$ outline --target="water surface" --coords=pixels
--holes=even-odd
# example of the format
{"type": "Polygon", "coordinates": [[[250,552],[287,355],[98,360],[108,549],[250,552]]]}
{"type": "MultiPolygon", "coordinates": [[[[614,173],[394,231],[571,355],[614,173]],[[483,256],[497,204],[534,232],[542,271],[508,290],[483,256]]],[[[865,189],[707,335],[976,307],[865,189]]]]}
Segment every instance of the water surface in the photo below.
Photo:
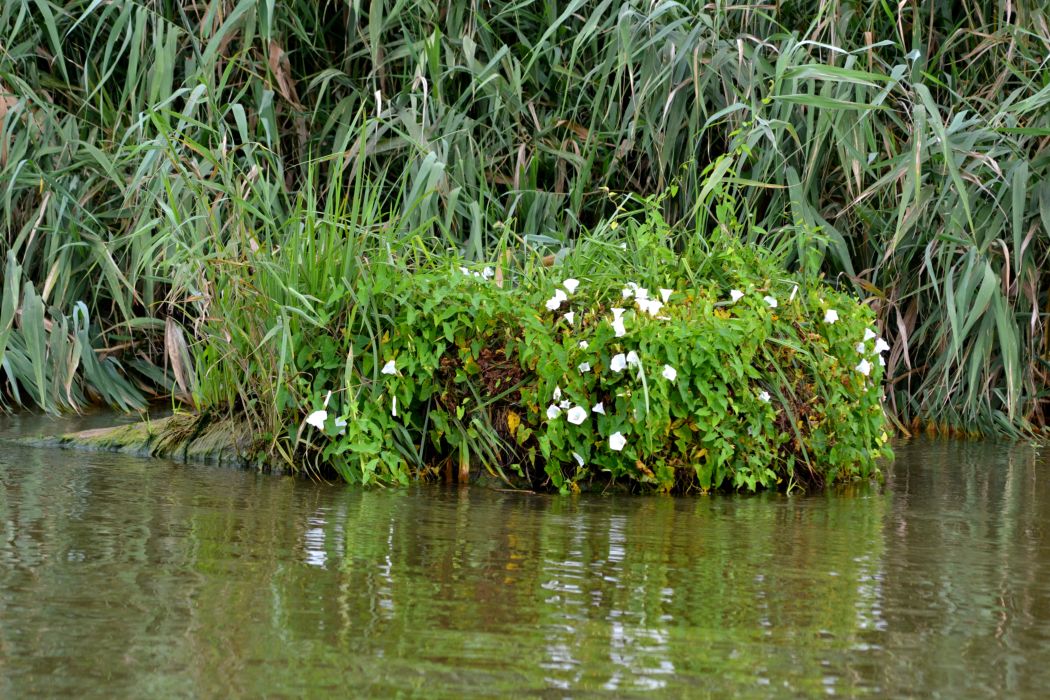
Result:
{"type": "MultiPolygon", "coordinates": [[[[895,696],[900,697],[1043,697],[1050,686],[1050,519],[1049,460],[1031,447],[944,442],[903,445],[884,488],[861,486],[810,497],[576,498],[437,488],[363,492],[336,485],[111,455],[0,446],[0,697],[655,697],[895,696]]],[[[39,419],[0,417],[0,437],[41,429],[39,419]]]]}

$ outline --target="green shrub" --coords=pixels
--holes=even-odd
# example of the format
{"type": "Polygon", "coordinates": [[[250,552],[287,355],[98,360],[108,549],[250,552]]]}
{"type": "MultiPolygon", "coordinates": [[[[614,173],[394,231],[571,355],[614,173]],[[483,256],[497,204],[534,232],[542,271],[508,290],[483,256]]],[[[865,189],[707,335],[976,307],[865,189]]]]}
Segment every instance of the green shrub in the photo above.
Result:
{"type": "Polygon", "coordinates": [[[608,237],[591,239],[548,275],[518,279],[513,286],[497,287],[488,268],[470,269],[447,265],[406,274],[389,265],[376,266],[372,296],[388,326],[376,337],[350,330],[351,347],[329,346],[332,371],[352,355],[361,385],[337,387],[334,371],[310,372],[314,382],[303,412],[326,411],[322,430],[305,433],[311,449],[350,482],[400,483],[462,459],[511,480],[525,479],[536,487],[566,491],[618,483],[633,490],[785,489],[877,474],[876,459],[886,453],[880,386],[883,375],[871,330],[875,315],[853,298],[817,282],[785,277],[769,255],[725,239],[705,255],[679,255],[664,228],[649,221],[629,230],[630,252],[608,237]]]}

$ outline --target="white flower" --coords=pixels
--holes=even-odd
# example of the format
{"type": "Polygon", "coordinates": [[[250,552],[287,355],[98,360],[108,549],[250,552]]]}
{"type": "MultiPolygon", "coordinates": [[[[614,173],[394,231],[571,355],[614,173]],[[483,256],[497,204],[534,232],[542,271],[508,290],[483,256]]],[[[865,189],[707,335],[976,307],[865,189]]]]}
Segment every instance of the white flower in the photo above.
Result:
{"type": "Polygon", "coordinates": [[[626,439],[621,432],[617,431],[610,436],[609,441],[610,448],[614,451],[621,451],[626,444],[626,439]]]}
{"type": "Polygon", "coordinates": [[[824,321],[828,324],[832,324],[839,320],[839,316],[837,310],[833,309],[828,309],[824,316],[824,321]]]}
{"type": "Polygon", "coordinates": [[[563,399],[565,400],[560,401],[558,405],[560,409],[565,410],[569,409],[571,405],[570,401],[566,399],[563,399]]]}
{"type": "Polygon", "coordinates": [[[865,343],[861,342],[857,344],[856,348],[855,348],[858,353],[863,354],[865,353],[865,343]]]}
{"type": "Polygon", "coordinates": [[[855,368],[855,370],[865,376],[869,376],[872,368],[872,366],[867,359],[862,359],[859,364],[855,368]]]}
{"type": "Polygon", "coordinates": [[[766,295],[763,299],[769,307],[773,308],[777,308],[778,303],[775,297],[766,295]]]}
{"type": "Polygon", "coordinates": [[[573,451],[572,455],[580,467],[583,467],[585,462],[583,457],[577,453],[573,451]]]}
{"type": "Polygon", "coordinates": [[[470,275],[470,271],[465,267],[461,266],[460,265],[459,270],[463,275],[467,275],[468,276],[470,275]]]}
{"type": "Polygon", "coordinates": [[[879,363],[881,366],[885,366],[885,360],[881,354],[880,354],[878,355],[877,355],[879,363]]]}
{"type": "Polygon", "coordinates": [[[759,393],[758,397],[761,402],[769,403],[771,399],[769,392],[764,390],[759,393]]]}
{"type": "Polygon", "coordinates": [[[311,412],[306,419],[306,423],[319,429],[323,429],[328,416],[327,411],[322,410],[311,412]]]}
{"type": "Polygon", "coordinates": [[[864,342],[865,341],[871,340],[876,338],[876,333],[870,328],[865,330],[863,338],[864,342]]]}
{"type": "Polygon", "coordinates": [[[566,301],[568,297],[562,289],[556,289],[553,297],[546,302],[546,308],[552,311],[558,309],[562,302],[566,301]]]}
{"type": "Polygon", "coordinates": [[[483,268],[481,275],[485,279],[491,279],[495,274],[492,268],[488,266],[483,268]]]}
{"type": "Polygon", "coordinates": [[[553,392],[553,400],[556,402],[560,400],[562,396],[562,392],[560,386],[556,386],[553,392]]]}
{"type": "Polygon", "coordinates": [[[627,299],[631,297],[634,293],[632,289],[628,287],[622,288],[622,298],[627,299]]]}
{"type": "Polygon", "coordinates": [[[626,362],[628,366],[634,366],[639,364],[639,357],[636,352],[632,350],[626,356],[626,362]]]}
{"type": "Polygon", "coordinates": [[[667,303],[670,297],[674,290],[662,288],[661,287],[660,292],[663,303],[667,303]]]}
{"type": "Polygon", "coordinates": [[[548,407],[546,414],[549,420],[555,420],[561,414],[561,409],[556,405],[553,404],[548,407]]]}
{"type": "Polygon", "coordinates": [[[675,368],[665,364],[662,373],[663,377],[670,381],[674,382],[677,376],[677,372],[675,368]]]}
{"type": "Polygon", "coordinates": [[[590,371],[592,366],[587,362],[583,362],[578,365],[578,370],[582,373],[586,373],[590,371]]]}
{"type": "Polygon", "coordinates": [[[569,422],[575,425],[581,425],[586,419],[588,414],[587,409],[582,406],[577,405],[570,409],[567,414],[567,418],[569,422]]]}
{"type": "Polygon", "coordinates": [[[648,288],[638,287],[635,290],[635,299],[649,299],[649,293],[647,289],[648,288]]]}
{"type": "Polygon", "coordinates": [[[875,343],[874,350],[875,353],[880,354],[891,349],[889,345],[883,338],[878,338],[875,343]]]}
{"type": "Polygon", "coordinates": [[[563,281],[563,285],[568,291],[570,295],[575,292],[579,284],[579,280],[572,278],[570,278],[563,281]]]}
{"type": "Polygon", "coordinates": [[[339,435],[345,434],[345,429],[347,425],[347,421],[343,418],[337,418],[334,420],[334,424],[339,430],[339,435]]]}
{"type": "Polygon", "coordinates": [[[391,414],[393,417],[397,417],[397,403],[396,396],[392,396],[392,410],[391,414]]]}
{"type": "Polygon", "coordinates": [[[587,349],[589,347],[589,343],[585,340],[581,340],[580,342],[579,340],[579,348],[583,349],[587,349]]]}
{"type": "Polygon", "coordinates": [[[605,415],[604,407],[602,401],[594,405],[591,409],[592,412],[598,414],[605,415]]]}
{"type": "Polygon", "coordinates": [[[570,311],[564,315],[564,317],[568,324],[571,325],[574,323],[574,312],[570,311]]]}
{"type": "Polygon", "coordinates": [[[621,319],[626,309],[618,307],[615,307],[611,309],[615,321],[621,319]]]}
{"type": "Polygon", "coordinates": [[[397,371],[396,364],[394,360],[390,360],[386,362],[381,371],[382,374],[387,375],[396,375],[397,371]]]}
{"type": "Polygon", "coordinates": [[[615,336],[616,338],[622,337],[626,335],[626,331],[622,317],[614,320],[612,325],[614,330],[615,336]]]}
{"type": "Polygon", "coordinates": [[[626,356],[622,353],[618,353],[612,357],[610,364],[610,369],[615,372],[622,372],[627,365],[626,356]]]}
{"type": "Polygon", "coordinates": [[[730,292],[730,296],[733,303],[738,302],[745,294],[741,291],[733,288],[730,292]]]}
{"type": "Polygon", "coordinates": [[[637,305],[640,311],[646,312],[653,316],[657,315],[660,311],[663,305],[663,303],[657,300],[639,296],[636,300],[637,305]]]}
{"type": "Polygon", "coordinates": [[[791,293],[789,297],[789,301],[793,301],[795,297],[798,290],[798,285],[795,285],[793,288],[791,293]]]}

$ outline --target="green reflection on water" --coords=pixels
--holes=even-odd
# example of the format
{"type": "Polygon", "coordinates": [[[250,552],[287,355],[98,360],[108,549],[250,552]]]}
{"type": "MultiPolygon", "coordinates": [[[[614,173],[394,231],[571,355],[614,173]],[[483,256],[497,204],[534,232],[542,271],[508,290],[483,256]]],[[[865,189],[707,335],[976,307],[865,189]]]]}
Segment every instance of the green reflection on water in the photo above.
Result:
{"type": "Polygon", "coordinates": [[[291,479],[117,457],[0,447],[0,695],[132,696],[584,696],[588,694],[770,697],[784,694],[923,695],[942,688],[950,697],[1039,694],[1047,679],[1046,499],[1037,482],[1043,465],[1034,451],[972,444],[905,446],[884,490],[865,486],[807,498],[565,498],[467,490],[359,491],[291,479]]]}

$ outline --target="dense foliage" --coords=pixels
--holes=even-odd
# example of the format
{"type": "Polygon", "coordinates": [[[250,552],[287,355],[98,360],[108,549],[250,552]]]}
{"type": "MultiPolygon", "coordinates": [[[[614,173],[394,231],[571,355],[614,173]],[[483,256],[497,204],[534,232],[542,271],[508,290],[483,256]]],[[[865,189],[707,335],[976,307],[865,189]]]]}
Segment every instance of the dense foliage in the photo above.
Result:
{"type": "Polygon", "coordinates": [[[1041,427],[1047,418],[1046,256],[1050,250],[1050,27],[1040,2],[803,0],[760,6],[687,1],[547,0],[517,3],[341,2],[14,0],[0,4],[0,244],[4,273],[0,303],[0,403],[57,410],[99,400],[130,409],[172,392],[205,406],[236,405],[276,437],[290,410],[309,411],[289,359],[304,352],[291,328],[322,328],[346,315],[379,328],[369,282],[379,273],[360,258],[385,250],[398,275],[446,255],[520,274],[540,255],[555,255],[558,267],[618,215],[625,196],[647,197],[677,186],[678,194],[660,201],[664,217],[704,241],[723,228],[746,245],[760,244],[806,280],[823,273],[837,288],[864,297],[892,348],[886,355],[887,407],[904,425],[913,420],[950,429],[1014,433],[1041,427]],[[276,314],[262,308],[265,300],[280,300],[276,314]],[[352,292],[354,304],[332,302],[352,292]]]}

